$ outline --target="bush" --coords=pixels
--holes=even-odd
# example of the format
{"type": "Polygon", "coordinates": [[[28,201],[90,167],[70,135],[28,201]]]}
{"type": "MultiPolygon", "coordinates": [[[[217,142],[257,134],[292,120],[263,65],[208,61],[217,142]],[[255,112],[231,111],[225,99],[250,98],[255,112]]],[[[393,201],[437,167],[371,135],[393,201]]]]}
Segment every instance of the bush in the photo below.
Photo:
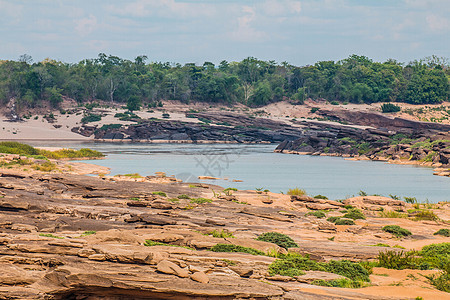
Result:
{"type": "Polygon", "coordinates": [[[413,251],[403,252],[405,251],[396,252],[398,251],[386,251],[384,252],[380,252],[377,257],[378,261],[378,266],[390,269],[402,270],[405,269],[419,269],[419,259],[416,257],[417,253],[413,251]]]}
{"type": "Polygon", "coordinates": [[[321,199],[328,200],[328,197],[327,197],[323,195],[322,195],[318,194],[320,195],[315,195],[314,198],[317,199],[321,199]]]}
{"type": "Polygon", "coordinates": [[[23,155],[39,155],[40,151],[37,149],[31,146],[17,142],[0,142],[0,153],[14,154],[23,155]]]}
{"type": "Polygon", "coordinates": [[[359,209],[355,208],[354,209],[350,209],[346,211],[348,212],[342,216],[345,218],[347,218],[355,220],[358,219],[366,219],[365,216],[359,209]]]}
{"type": "Polygon", "coordinates": [[[219,230],[214,230],[210,232],[209,231],[208,235],[212,235],[213,237],[220,238],[234,238],[234,235],[230,232],[225,230],[217,231],[219,230]]]}
{"type": "Polygon", "coordinates": [[[340,217],[334,216],[332,217],[327,218],[327,221],[334,223],[338,220],[340,219],[340,217]]]}
{"type": "Polygon", "coordinates": [[[288,236],[287,235],[276,232],[266,232],[268,233],[264,233],[259,236],[258,236],[257,240],[262,241],[273,243],[277,245],[286,249],[295,247],[299,247],[298,246],[293,239],[288,236]]]}
{"type": "Polygon", "coordinates": [[[190,200],[190,203],[202,204],[207,203],[211,203],[212,201],[211,199],[203,198],[194,198],[190,200]]]}
{"type": "Polygon", "coordinates": [[[357,281],[369,281],[369,271],[358,263],[353,263],[347,260],[339,261],[332,261],[325,263],[320,263],[312,260],[308,257],[304,257],[296,254],[288,254],[283,259],[279,259],[273,262],[269,267],[269,274],[273,276],[277,274],[292,277],[304,274],[304,271],[323,271],[341,275],[350,278],[346,280],[357,281]]]}
{"type": "Polygon", "coordinates": [[[390,103],[385,103],[381,105],[382,114],[383,113],[389,113],[398,112],[402,109],[400,107],[394,104],[390,103]]]}
{"type": "Polygon", "coordinates": [[[352,280],[359,281],[369,281],[369,272],[359,264],[351,262],[347,260],[343,260],[341,261],[329,261],[325,266],[326,271],[340,275],[344,276],[352,280]]]}
{"type": "Polygon", "coordinates": [[[355,225],[354,221],[351,219],[342,219],[340,218],[335,221],[335,225],[355,225]]]}
{"type": "Polygon", "coordinates": [[[312,212],[309,212],[304,215],[307,216],[315,216],[317,218],[325,218],[326,216],[326,214],[322,211],[316,211],[312,212]]]}
{"type": "Polygon", "coordinates": [[[289,195],[301,196],[306,195],[306,191],[304,189],[296,188],[292,188],[294,189],[289,189],[287,193],[289,195]]]}
{"type": "Polygon", "coordinates": [[[83,124],[87,123],[100,121],[102,117],[101,115],[90,114],[85,116],[81,119],[81,121],[83,124]]]}
{"type": "Polygon", "coordinates": [[[438,216],[432,211],[424,210],[420,210],[414,214],[414,219],[417,220],[427,220],[434,221],[439,220],[438,216]]]}
{"type": "Polygon", "coordinates": [[[438,231],[433,234],[436,235],[441,235],[446,237],[450,237],[450,230],[448,229],[439,229],[438,231]]]}
{"type": "Polygon", "coordinates": [[[188,196],[189,195],[183,194],[176,197],[179,199],[190,199],[190,197],[188,196]]]}
{"type": "Polygon", "coordinates": [[[400,227],[401,226],[395,225],[387,225],[382,228],[383,231],[390,233],[394,235],[399,238],[408,236],[413,234],[408,230],[400,227]]]}
{"type": "Polygon", "coordinates": [[[167,194],[165,192],[157,191],[156,192],[152,192],[153,195],[158,195],[163,197],[167,197],[167,194]]]}
{"type": "Polygon", "coordinates": [[[251,248],[236,245],[230,244],[217,244],[211,248],[212,251],[217,252],[239,252],[246,253],[254,255],[265,255],[265,253],[261,251],[251,248]]]}

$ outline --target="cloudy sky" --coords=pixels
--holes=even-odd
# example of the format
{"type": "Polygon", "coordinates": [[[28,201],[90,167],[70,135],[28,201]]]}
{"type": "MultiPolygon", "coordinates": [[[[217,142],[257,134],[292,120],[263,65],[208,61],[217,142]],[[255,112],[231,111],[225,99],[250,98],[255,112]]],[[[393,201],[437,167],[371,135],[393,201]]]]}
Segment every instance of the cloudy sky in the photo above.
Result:
{"type": "Polygon", "coordinates": [[[450,58],[450,0],[221,0],[12,0],[0,0],[0,59],[17,59],[22,54],[30,54],[36,62],[48,57],[66,62],[77,62],[82,59],[95,57],[101,52],[133,60],[137,55],[147,55],[150,61],[188,62],[201,63],[207,60],[218,64],[221,60],[236,61],[251,56],[266,60],[285,61],[297,65],[311,64],[323,60],[337,60],[345,58],[352,54],[365,55],[379,62],[391,58],[406,62],[435,54],[439,56],[450,58]]]}

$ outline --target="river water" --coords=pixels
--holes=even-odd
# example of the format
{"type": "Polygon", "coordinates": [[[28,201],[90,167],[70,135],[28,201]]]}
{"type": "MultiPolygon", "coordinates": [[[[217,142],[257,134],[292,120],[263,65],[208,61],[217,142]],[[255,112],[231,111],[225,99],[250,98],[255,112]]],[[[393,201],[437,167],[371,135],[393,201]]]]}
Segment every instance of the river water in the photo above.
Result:
{"type": "Polygon", "coordinates": [[[441,201],[450,201],[450,178],[432,175],[433,169],[409,165],[395,165],[382,162],[362,161],[350,161],[335,157],[309,156],[273,153],[276,145],[209,144],[170,144],[79,142],[39,142],[33,141],[28,143],[37,146],[80,148],[86,147],[100,151],[108,155],[105,160],[89,161],[91,163],[109,167],[112,175],[121,174],[138,173],[142,175],[152,175],[156,172],[164,172],[168,175],[174,175],[183,181],[212,183],[225,187],[234,187],[240,189],[267,189],[273,192],[282,192],[286,193],[288,189],[298,187],[306,190],[309,195],[322,194],[331,199],[342,199],[358,194],[361,189],[368,194],[393,195],[400,197],[415,197],[420,201],[436,202],[441,201]],[[197,176],[209,176],[223,178],[220,180],[198,180],[197,176]],[[242,180],[242,182],[233,182],[233,180],[242,180]]]}

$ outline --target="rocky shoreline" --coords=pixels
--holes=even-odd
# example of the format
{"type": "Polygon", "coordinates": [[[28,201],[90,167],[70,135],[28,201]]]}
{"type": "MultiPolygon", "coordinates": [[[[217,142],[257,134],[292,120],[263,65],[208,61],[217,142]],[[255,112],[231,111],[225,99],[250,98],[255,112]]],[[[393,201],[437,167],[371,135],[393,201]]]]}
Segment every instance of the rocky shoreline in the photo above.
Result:
{"type": "MultiPolygon", "coordinates": [[[[36,172],[0,169],[0,267],[0,299],[70,299],[74,298],[95,299],[121,299],[125,297],[137,299],[389,299],[422,297],[426,299],[444,299],[449,294],[437,290],[423,278],[410,282],[407,276],[417,276],[417,270],[392,270],[374,267],[368,287],[348,289],[314,285],[317,280],[328,281],[346,279],[342,275],[321,271],[306,271],[304,275],[294,277],[271,274],[269,268],[279,254],[294,253],[306,255],[319,262],[334,260],[347,260],[355,262],[376,259],[380,251],[401,251],[393,245],[398,245],[408,249],[418,249],[428,244],[445,242],[448,238],[433,235],[438,229],[447,227],[450,216],[448,203],[435,204],[431,210],[439,218],[435,221],[413,221],[414,214],[404,219],[391,219],[379,215],[381,211],[407,214],[414,207],[402,201],[373,196],[351,198],[342,202],[306,196],[296,196],[254,191],[224,191],[218,186],[186,183],[168,180],[162,176],[139,178],[102,176],[98,178],[72,174],[73,168],[63,168],[67,162],[60,162],[62,172],[36,172]],[[329,217],[340,218],[346,206],[360,209],[366,217],[354,221],[355,225],[338,225],[315,216],[312,212],[324,212],[329,217]],[[262,233],[273,231],[288,234],[298,245],[287,249],[270,242],[255,240],[262,233]],[[380,229],[387,224],[398,224],[414,233],[411,237],[398,239],[380,229]],[[218,244],[250,248],[270,255],[213,251],[218,244]],[[399,275],[407,286],[397,284],[399,275]]],[[[438,274],[436,270],[421,270],[421,274],[438,274]]]]}

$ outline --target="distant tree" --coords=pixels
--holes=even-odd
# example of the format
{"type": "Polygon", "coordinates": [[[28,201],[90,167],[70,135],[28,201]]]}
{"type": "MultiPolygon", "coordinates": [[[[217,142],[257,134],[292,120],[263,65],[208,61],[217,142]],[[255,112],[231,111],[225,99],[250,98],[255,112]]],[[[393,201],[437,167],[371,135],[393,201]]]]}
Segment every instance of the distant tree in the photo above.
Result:
{"type": "Polygon", "coordinates": [[[135,95],[131,96],[130,96],[127,102],[127,106],[126,106],[128,110],[132,112],[135,111],[140,110],[141,106],[141,101],[139,97],[135,95]]]}

